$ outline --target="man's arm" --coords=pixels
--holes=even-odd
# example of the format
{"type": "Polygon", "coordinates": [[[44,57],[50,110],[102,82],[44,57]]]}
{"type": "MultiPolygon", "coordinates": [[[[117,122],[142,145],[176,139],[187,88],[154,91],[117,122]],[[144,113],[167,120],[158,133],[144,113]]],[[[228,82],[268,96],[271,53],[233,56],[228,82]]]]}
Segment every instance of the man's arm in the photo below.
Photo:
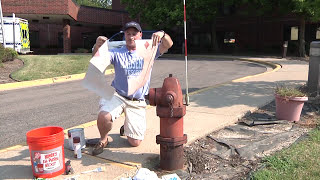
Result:
{"type": "Polygon", "coordinates": [[[95,54],[98,50],[104,43],[104,42],[108,40],[108,38],[104,36],[99,36],[96,40],[96,42],[93,48],[92,52],[92,56],[96,55],[95,54]]]}
{"type": "Polygon", "coordinates": [[[159,32],[155,32],[152,37],[153,37],[153,45],[157,45],[155,44],[160,43],[159,47],[159,51],[161,55],[162,54],[168,51],[168,49],[172,47],[173,43],[173,42],[170,36],[163,31],[157,31],[159,32]]]}

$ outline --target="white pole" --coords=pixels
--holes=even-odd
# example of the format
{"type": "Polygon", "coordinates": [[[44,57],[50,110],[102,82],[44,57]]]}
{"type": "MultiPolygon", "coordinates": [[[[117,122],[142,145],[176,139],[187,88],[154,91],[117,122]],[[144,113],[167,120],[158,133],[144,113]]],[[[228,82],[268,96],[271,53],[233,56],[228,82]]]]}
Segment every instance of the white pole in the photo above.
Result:
{"type": "Polygon", "coordinates": [[[185,46],[185,68],[186,76],[185,74],[186,80],[186,92],[185,99],[186,105],[189,105],[189,101],[188,86],[188,66],[187,51],[187,43],[186,28],[186,5],[185,0],[183,0],[184,4],[184,30],[185,46]]]}
{"type": "Polygon", "coordinates": [[[13,12],[13,49],[16,50],[15,47],[15,15],[13,12]]]}
{"type": "Polygon", "coordinates": [[[4,29],[3,18],[3,14],[2,9],[1,0],[0,1],[0,16],[1,24],[2,36],[3,40],[2,38],[3,42],[3,47],[6,48],[5,34],[4,29]]]}

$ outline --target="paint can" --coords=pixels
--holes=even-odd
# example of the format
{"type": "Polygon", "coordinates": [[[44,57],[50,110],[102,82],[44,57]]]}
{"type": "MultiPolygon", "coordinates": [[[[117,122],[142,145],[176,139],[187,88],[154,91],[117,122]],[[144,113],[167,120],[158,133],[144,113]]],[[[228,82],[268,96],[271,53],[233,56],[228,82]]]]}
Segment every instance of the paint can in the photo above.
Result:
{"type": "Polygon", "coordinates": [[[85,148],[86,146],[84,131],[84,128],[76,128],[68,130],[68,134],[72,136],[67,137],[72,139],[69,139],[69,143],[71,141],[72,143],[69,144],[69,148],[70,150],[74,150],[73,141],[73,138],[76,137],[80,137],[80,143],[81,149],[85,148]]]}

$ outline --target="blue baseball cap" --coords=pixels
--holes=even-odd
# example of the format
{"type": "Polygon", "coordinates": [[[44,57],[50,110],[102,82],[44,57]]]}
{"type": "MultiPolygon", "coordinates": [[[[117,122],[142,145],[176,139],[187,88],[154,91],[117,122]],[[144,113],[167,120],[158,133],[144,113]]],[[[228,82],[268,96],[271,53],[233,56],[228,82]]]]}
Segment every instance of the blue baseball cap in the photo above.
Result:
{"type": "Polygon", "coordinates": [[[139,31],[141,32],[142,30],[140,25],[139,24],[139,23],[132,21],[127,23],[126,23],[124,27],[124,31],[128,29],[129,28],[135,28],[139,31]]]}

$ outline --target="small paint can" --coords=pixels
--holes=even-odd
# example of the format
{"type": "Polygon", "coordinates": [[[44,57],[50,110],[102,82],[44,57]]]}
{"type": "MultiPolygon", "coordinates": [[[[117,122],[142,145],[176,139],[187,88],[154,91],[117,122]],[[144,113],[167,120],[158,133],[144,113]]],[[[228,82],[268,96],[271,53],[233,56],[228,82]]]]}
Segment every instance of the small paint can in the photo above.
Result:
{"type": "Polygon", "coordinates": [[[84,128],[74,128],[76,129],[72,129],[68,130],[68,134],[72,135],[67,138],[71,138],[72,145],[70,142],[69,147],[70,150],[74,150],[73,142],[73,138],[76,137],[80,137],[80,141],[81,149],[85,148],[86,146],[84,131],[84,128]]]}

